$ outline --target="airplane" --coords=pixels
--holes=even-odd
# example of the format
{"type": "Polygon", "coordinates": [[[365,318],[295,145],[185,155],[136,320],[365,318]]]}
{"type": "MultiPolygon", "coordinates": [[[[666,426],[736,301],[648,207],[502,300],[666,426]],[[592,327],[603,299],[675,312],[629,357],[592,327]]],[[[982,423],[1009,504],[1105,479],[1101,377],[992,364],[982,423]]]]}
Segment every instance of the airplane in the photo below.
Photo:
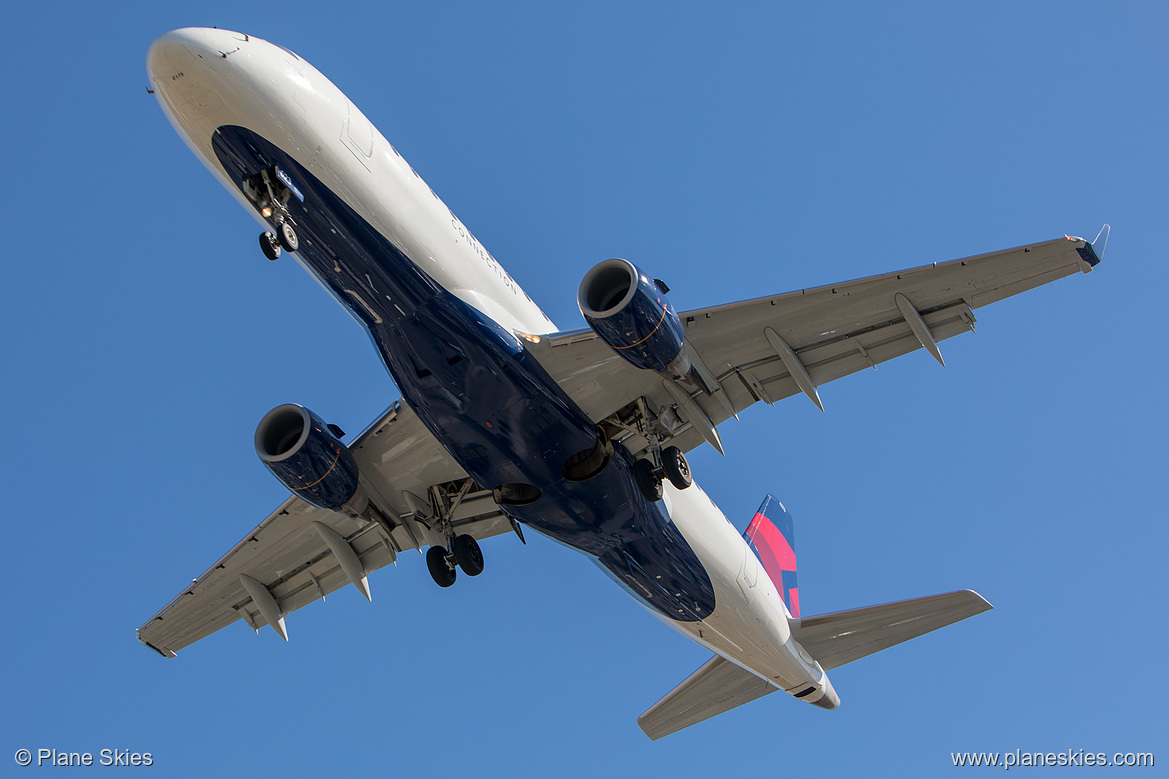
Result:
{"type": "Polygon", "coordinates": [[[654,740],[777,690],[826,710],[840,704],[828,670],[992,608],[984,598],[969,590],[815,616],[803,616],[799,607],[793,522],[784,505],[770,495],[741,534],[693,480],[685,453],[705,444],[723,452],[718,426],[759,401],[770,404],[801,393],[823,411],[818,386],[921,348],[944,366],[938,342],[975,329],[974,309],[1097,265],[1108,236],[1107,224],[1095,241],[1067,236],[1004,251],[680,313],[668,302],[668,285],[624,259],[605,259],[583,275],[577,297],[587,328],[561,332],[345,94],[298,54],[253,36],[221,29],[185,28],[161,36],[149,47],[147,66],[155,99],[186,145],[261,226],[260,251],[271,260],[291,255],[341,304],[366,332],[403,397],[347,443],[342,430],[303,406],[284,403],[263,416],[255,433],[255,453],[292,496],[137,631],[139,640],[166,658],[238,619],[257,632],[267,624],[287,642],[286,615],[350,583],[369,599],[368,575],[416,548],[441,588],[485,570],[480,540],[531,529],[585,555],[656,618],[714,653],[711,659],[638,718],[641,729],[654,740]]]}

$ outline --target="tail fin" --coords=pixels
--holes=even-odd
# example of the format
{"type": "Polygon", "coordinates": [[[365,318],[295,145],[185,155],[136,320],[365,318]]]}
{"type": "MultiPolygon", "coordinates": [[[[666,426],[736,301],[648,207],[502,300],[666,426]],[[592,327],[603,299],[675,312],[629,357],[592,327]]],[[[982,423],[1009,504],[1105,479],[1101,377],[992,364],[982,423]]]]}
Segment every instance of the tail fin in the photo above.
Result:
{"type": "Polygon", "coordinates": [[[796,574],[797,569],[795,549],[794,524],[791,516],[781,502],[768,493],[743,536],[759,558],[773,583],[782,595],[791,618],[800,618],[800,608],[796,574]]]}

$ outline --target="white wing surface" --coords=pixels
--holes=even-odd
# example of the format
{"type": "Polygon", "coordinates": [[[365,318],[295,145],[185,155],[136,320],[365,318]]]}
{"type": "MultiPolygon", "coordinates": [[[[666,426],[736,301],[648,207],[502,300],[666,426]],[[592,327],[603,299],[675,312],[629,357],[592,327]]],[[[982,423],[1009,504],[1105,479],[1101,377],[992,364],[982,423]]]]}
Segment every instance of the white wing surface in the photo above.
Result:
{"type": "Polygon", "coordinates": [[[140,640],[166,657],[240,618],[256,630],[269,623],[286,638],[283,616],[352,582],[340,558],[356,559],[357,586],[368,594],[363,576],[394,562],[399,552],[445,542],[443,535],[431,531],[432,521],[424,508],[433,496],[456,506],[449,519],[457,531],[481,539],[513,530],[510,520],[501,514],[490,493],[469,482],[466,475],[408,407],[399,401],[349,446],[361,471],[363,487],[378,504],[395,509],[385,523],[356,519],[311,505],[296,497],[289,498],[225,555],[137,631],[140,640]],[[275,608],[271,622],[263,613],[268,606],[275,608]],[[462,485],[467,488],[459,500],[451,500],[462,485]]]}

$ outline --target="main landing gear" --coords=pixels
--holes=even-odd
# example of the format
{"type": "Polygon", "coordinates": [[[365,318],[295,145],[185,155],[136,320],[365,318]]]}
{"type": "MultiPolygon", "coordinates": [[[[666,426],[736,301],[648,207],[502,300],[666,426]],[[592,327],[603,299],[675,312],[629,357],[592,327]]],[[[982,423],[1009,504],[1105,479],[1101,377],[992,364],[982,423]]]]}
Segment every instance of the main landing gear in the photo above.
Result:
{"type": "Polygon", "coordinates": [[[639,397],[600,422],[605,438],[623,442],[630,451],[644,452],[644,456],[634,462],[633,474],[639,490],[645,499],[651,502],[657,502],[663,498],[663,481],[668,480],[677,490],[685,490],[693,484],[690,467],[682,451],[676,446],[661,446],[679,432],[680,422],[672,425],[662,413],[653,414],[645,397],[639,397]]]}
{"type": "Polygon", "coordinates": [[[445,539],[445,545],[430,546],[426,554],[427,567],[436,584],[444,588],[452,586],[456,580],[458,567],[469,576],[477,576],[484,571],[484,558],[479,545],[474,537],[466,533],[458,534],[452,520],[456,510],[470,492],[481,490],[470,477],[431,487],[429,501],[414,497],[416,519],[435,534],[445,539]]]}
{"type": "Polygon", "coordinates": [[[451,541],[449,550],[440,546],[431,546],[426,555],[427,566],[434,581],[441,587],[450,587],[456,580],[456,567],[461,569],[469,576],[477,576],[484,571],[484,558],[477,542],[471,535],[463,534],[454,537],[451,541]]]}
{"type": "Polygon", "coordinates": [[[299,248],[299,240],[295,228],[295,223],[288,209],[288,204],[293,196],[304,199],[286,183],[292,180],[279,166],[274,165],[244,180],[243,191],[259,210],[262,217],[274,226],[274,231],[266,231],[260,235],[259,242],[264,255],[270,260],[275,260],[281,255],[281,251],[296,252],[299,248]]]}
{"type": "Polygon", "coordinates": [[[688,463],[684,455],[678,447],[671,446],[663,449],[658,453],[659,465],[650,459],[638,459],[634,465],[634,475],[639,489],[645,498],[653,503],[660,500],[664,493],[663,480],[667,478],[675,488],[682,490],[691,486],[693,481],[688,463]]]}

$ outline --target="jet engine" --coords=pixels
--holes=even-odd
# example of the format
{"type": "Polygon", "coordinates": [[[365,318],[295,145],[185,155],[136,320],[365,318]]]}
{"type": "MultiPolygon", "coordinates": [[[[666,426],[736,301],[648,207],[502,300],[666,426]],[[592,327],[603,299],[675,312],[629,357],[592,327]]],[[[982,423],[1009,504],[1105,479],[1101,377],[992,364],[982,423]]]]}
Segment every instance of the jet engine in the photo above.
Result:
{"type": "Polygon", "coordinates": [[[284,404],[273,409],[263,417],[255,432],[255,449],[262,462],[293,494],[320,508],[357,515],[365,510],[367,501],[359,487],[359,469],[350,451],[338,438],[339,429],[331,428],[311,411],[297,404],[284,404]]]}
{"type": "Polygon", "coordinates": [[[675,310],[666,297],[667,288],[662,282],[651,279],[630,262],[623,259],[610,259],[596,265],[585,275],[578,290],[578,305],[588,324],[602,340],[634,366],[682,378],[690,372],[689,359],[682,349],[684,338],[683,326],[675,310]]]}

